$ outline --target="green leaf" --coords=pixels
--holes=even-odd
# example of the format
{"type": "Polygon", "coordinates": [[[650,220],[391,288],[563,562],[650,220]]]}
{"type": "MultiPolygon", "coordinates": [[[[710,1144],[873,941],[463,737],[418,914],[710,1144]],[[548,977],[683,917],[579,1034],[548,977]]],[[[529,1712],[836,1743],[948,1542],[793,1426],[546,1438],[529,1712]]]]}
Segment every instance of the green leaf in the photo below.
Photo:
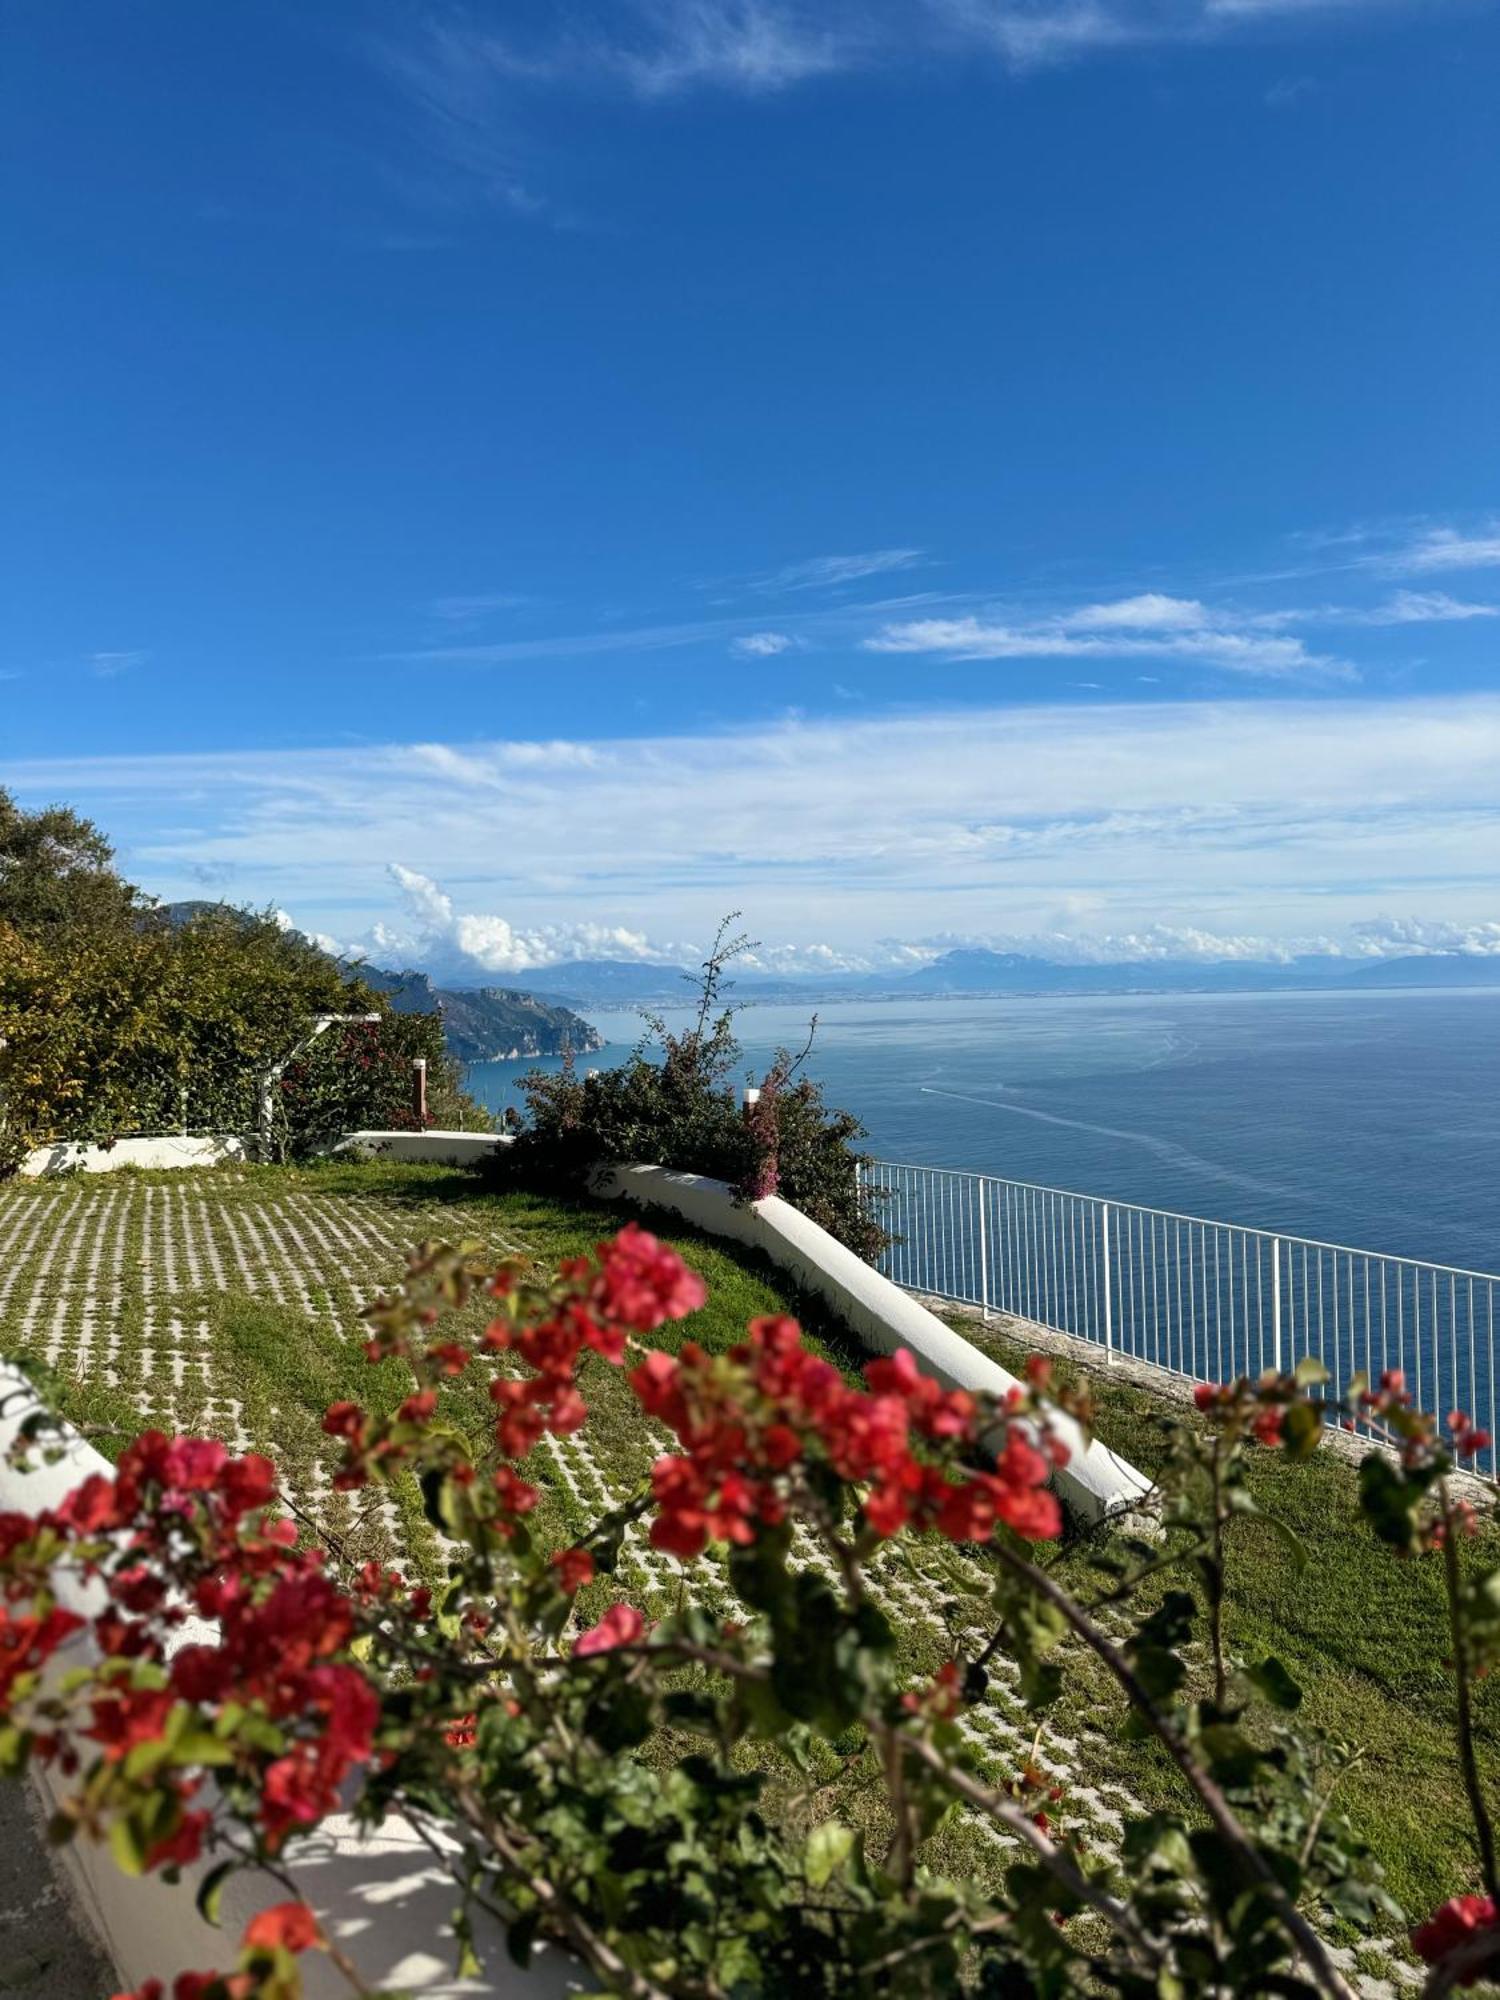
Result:
{"type": "Polygon", "coordinates": [[[1286,1454],[1293,1459],[1300,1460],[1310,1456],[1320,1441],[1323,1426],[1319,1414],[1310,1404],[1298,1402],[1290,1405],[1285,1412],[1282,1432],[1286,1454]]]}
{"type": "Polygon", "coordinates": [[[807,1881],[813,1888],[822,1888],[843,1867],[853,1850],[856,1838],[854,1829],[837,1820],[827,1820],[815,1827],[808,1839],[804,1864],[807,1881]]]}
{"type": "Polygon", "coordinates": [[[1243,1668],[1245,1678],[1278,1709],[1288,1711],[1296,1709],[1301,1703],[1303,1691],[1280,1660],[1269,1655],[1264,1661],[1243,1668]]]}
{"type": "Polygon", "coordinates": [[[1275,1516],[1262,1514],[1258,1517],[1280,1540],[1293,1562],[1295,1570],[1300,1573],[1306,1566],[1309,1560],[1308,1551],[1299,1537],[1286,1522],[1275,1516]]]}
{"type": "Polygon", "coordinates": [[[127,1875],[138,1876],[144,1873],[148,1846],[141,1827],[135,1815],[122,1815],[112,1822],[109,1833],[109,1845],[117,1866],[127,1875]]]}
{"type": "Polygon", "coordinates": [[[1296,1363],[1293,1373],[1296,1384],[1300,1387],[1309,1387],[1324,1384],[1330,1379],[1329,1372],[1325,1365],[1315,1357],[1308,1355],[1303,1357],[1296,1363]]]}
{"type": "Polygon", "coordinates": [[[540,1913],[534,1909],[519,1916],[507,1929],[507,1949],[512,1960],[523,1969],[529,1966],[534,1945],[540,1925],[540,1913]]]}
{"type": "Polygon", "coordinates": [[[199,1885],[195,1900],[198,1913],[206,1922],[217,1927],[220,1921],[219,1911],[224,1886],[237,1865],[232,1861],[224,1861],[212,1868],[199,1885]]]}

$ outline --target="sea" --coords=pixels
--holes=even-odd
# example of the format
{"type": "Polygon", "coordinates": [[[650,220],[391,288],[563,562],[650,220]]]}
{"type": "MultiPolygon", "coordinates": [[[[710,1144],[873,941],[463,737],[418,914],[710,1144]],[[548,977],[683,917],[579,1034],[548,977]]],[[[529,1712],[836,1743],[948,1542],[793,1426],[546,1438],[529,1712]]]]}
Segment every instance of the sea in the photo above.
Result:
{"type": "MultiPolygon", "coordinates": [[[[1500,1271],[1500,989],[1485,990],[859,1001],[821,1005],[810,1068],[831,1103],[854,1112],[868,1129],[867,1148],[881,1159],[958,1168],[1486,1272],[1500,1271]]],[[[753,1004],[737,1016],[744,1079],[758,1082],[779,1046],[801,1047],[811,1007],[753,1004]]],[[[469,1088],[491,1109],[519,1103],[519,1078],[557,1062],[473,1064],[469,1088]]],[[[589,1013],[609,1046],[584,1060],[599,1068],[626,1058],[642,1030],[636,1014],[589,1013]]]]}

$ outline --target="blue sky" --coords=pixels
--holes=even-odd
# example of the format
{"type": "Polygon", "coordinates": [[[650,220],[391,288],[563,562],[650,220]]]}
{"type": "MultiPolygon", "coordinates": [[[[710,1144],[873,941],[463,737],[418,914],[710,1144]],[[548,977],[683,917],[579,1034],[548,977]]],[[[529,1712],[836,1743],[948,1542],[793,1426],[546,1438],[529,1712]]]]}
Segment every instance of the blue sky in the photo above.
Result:
{"type": "Polygon", "coordinates": [[[68,796],[116,832],[130,870],[155,891],[275,902],[318,933],[456,969],[515,974],[562,953],[675,953],[738,903],[784,966],[909,963],[959,937],[1103,954],[1500,945],[1500,264],[1492,250],[1500,208],[1500,11],[1464,0],[864,0],[609,0],[442,8],[81,0],[9,10],[4,81],[5,614],[0,629],[0,780],[28,800],[68,796]]]}

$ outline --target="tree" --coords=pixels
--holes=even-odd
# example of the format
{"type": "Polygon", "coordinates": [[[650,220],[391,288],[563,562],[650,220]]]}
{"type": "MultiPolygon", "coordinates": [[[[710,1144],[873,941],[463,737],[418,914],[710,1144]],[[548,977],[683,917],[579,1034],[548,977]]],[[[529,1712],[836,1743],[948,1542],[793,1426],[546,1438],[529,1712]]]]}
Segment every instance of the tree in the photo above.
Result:
{"type": "Polygon", "coordinates": [[[119,928],[148,906],[145,898],[117,872],[112,844],[95,824],[62,805],[52,805],[29,812],[18,806],[10,794],[0,788],[0,921],[32,935],[79,928],[119,928]]]}

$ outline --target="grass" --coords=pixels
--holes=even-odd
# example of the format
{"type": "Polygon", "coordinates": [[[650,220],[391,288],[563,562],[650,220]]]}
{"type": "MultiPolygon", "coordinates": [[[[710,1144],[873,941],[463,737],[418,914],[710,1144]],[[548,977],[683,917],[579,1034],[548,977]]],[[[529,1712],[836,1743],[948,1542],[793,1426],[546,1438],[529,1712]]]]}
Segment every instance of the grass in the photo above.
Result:
{"type": "MultiPolygon", "coordinates": [[[[1260,1450],[1249,1459],[1249,1484],[1259,1507],[1289,1525],[1307,1556],[1303,1566],[1277,1533],[1252,1518],[1240,1523],[1229,1545],[1227,1632],[1232,1650],[1246,1660],[1279,1657],[1303,1689],[1301,1720],[1363,1752],[1340,1786],[1339,1799],[1386,1871],[1389,1890],[1407,1910],[1420,1914],[1478,1881],[1477,1852],[1456,1761],[1454,1684],[1445,1667],[1446,1615],[1440,1557],[1405,1561],[1375,1542],[1358,1513],[1356,1467],[1341,1455],[1326,1449],[1300,1465],[1260,1450]]],[[[1099,1437],[1149,1476],[1164,1457],[1163,1418],[1196,1424],[1195,1413],[1097,1371],[1090,1375],[1099,1437]]],[[[1175,1796],[1175,1779],[1163,1760],[1117,1741],[1105,1753],[1149,1804],[1175,1796]]],[[[1500,1687],[1486,1681],[1475,1694],[1480,1763],[1491,1792],[1500,1778],[1500,1687]]],[[[1060,1578],[1081,1592],[1090,1586],[1089,1547],[1074,1541],[1050,1558],[1060,1578]]],[[[1024,1347],[956,1315],[953,1323],[1011,1368],[1024,1358],[1024,1347]]],[[[1479,1569],[1500,1566],[1500,1535],[1491,1519],[1465,1551],[1465,1563],[1479,1569]]],[[[1158,1599],[1166,1584],[1142,1596],[1145,1606],[1158,1599]]]]}
{"type": "MultiPolygon", "coordinates": [[[[232,1168],[191,1175],[129,1175],[0,1189],[0,1348],[43,1376],[64,1415],[110,1432],[100,1446],[109,1452],[147,1419],[272,1452],[288,1490],[360,1560],[372,1555],[431,1575],[442,1557],[409,1483],[379,1497],[335,1495],[327,1483],[335,1451],[318,1426],[324,1407],[340,1397],[389,1408],[410,1385],[399,1364],[371,1368],[363,1358],[359,1306],[398,1275],[404,1250],[423,1238],[479,1238],[496,1251],[521,1250],[546,1269],[619,1224],[620,1211],[515,1194],[489,1195],[470,1174],[395,1164],[326,1163],[309,1169],[232,1168]]],[[[1385,1867],[1393,1895],[1418,1914],[1474,1880],[1473,1850],[1451,1746],[1452,1688],[1440,1664],[1441,1596],[1434,1564],[1402,1564],[1375,1546],[1356,1520],[1352,1469],[1328,1455],[1296,1468],[1267,1453],[1251,1467],[1257,1498],[1294,1528],[1310,1555],[1302,1571],[1271,1532],[1246,1522],[1231,1549],[1229,1627],[1233,1648],[1250,1659],[1276,1653],[1305,1689],[1305,1720],[1364,1749],[1341,1794],[1348,1812],[1385,1867]]],[[[1123,1814],[1180,1800],[1177,1775],[1153,1748],[1121,1739],[1122,1702],[1091,1655],[1073,1654],[1069,1696],[1040,1738],[1040,1753],[1068,1789],[1066,1811],[1089,1842],[1107,1848],[1123,1814]]],[[[592,1418],[579,1438],[542,1446],[529,1466],[545,1487],[538,1532],[561,1546],[640,1482],[663,1441],[648,1428],[621,1374],[591,1357],[583,1380],[592,1418]]],[[[985,1628],[989,1559],[929,1544],[879,1563],[874,1581],[910,1676],[927,1675],[953,1654],[957,1635],[985,1628]]],[[[708,1305],[659,1337],[671,1349],[685,1336],[722,1351],[758,1313],[798,1310],[814,1343],[847,1370],[862,1357],[759,1259],[680,1228],[662,1230],[709,1284],[708,1305]]],[[[1162,1403],[1140,1389],[1095,1375],[1099,1435],[1147,1473],[1160,1461],[1162,1403]]],[[[973,1718],[975,1749],[994,1778],[1008,1778],[1031,1748],[1034,1728],[1003,1671],[973,1718]]],[[[682,1591],[681,1573],[635,1538],[619,1578],[585,1592],[578,1610],[587,1621],[620,1591],[659,1612],[682,1591]]],[[[998,1851],[970,1820],[958,1819],[939,1833],[929,1858],[942,1869],[992,1872],[998,1851]]],[[[445,1391],[445,1414],[480,1441],[492,1417],[482,1381],[460,1378],[445,1391]]],[[[1480,1689],[1481,1754],[1490,1777],[1500,1775],[1500,1714],[1494,1689],[1480,1689]]],[[[1048,1558],[1082,1592],[1095,1585],[1089,1540],[1072,1539],[1048,1558]]],[[[837,1810],[879,1828],[875,1789],[847,1780],[837,1790],[837,1810]]],[[[954,1321],[1014,1367],[1024,1350],[968,1318],[954,1321]]],[[[727,1598],[727,1584],[695,1568],[694,1591],[727,1598]]],[[[1489,1528],[1471,1558],[1500,1559],[1500,1538],[1489,1528]]],[[[832,1809],[833,1790],[804,1811],[832,1809]]]]}

